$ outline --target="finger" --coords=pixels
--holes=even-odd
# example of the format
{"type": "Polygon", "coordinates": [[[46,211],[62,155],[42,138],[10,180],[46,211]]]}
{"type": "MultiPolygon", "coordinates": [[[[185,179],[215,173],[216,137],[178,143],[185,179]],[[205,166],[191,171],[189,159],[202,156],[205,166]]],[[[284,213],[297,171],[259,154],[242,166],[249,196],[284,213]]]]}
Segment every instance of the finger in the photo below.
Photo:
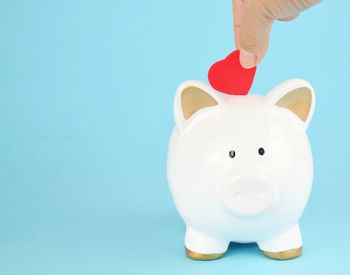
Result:
{"type": "Polygon", "coordinates": [[[240,47],[240,61],[242,66],[246,68],[250,68],[256,66],[261,60],[265,54],[268,48],[269,41],[269,37],[272,25],[274,21],[274,17],[267,16],[266,6],[262,4],[260,0],[250,0],[244,2],[243,9],[243,14],[241,19],[239,39],[240,47]]]}
{"type": "Polygon", "coordinates": [[[284,18],[280,18],[278,19],[279,21],[288,22],[293,20],[299,16],[299,14],[293,16],[291,16],[284,18]]]}
{"type": "Polygon", "coordinates": [[[239,49],[239,39],[240,27],[243,9],[243,0],[232,0],[233,15],[234,25],[234,36],[236,49],[239,49]]]}

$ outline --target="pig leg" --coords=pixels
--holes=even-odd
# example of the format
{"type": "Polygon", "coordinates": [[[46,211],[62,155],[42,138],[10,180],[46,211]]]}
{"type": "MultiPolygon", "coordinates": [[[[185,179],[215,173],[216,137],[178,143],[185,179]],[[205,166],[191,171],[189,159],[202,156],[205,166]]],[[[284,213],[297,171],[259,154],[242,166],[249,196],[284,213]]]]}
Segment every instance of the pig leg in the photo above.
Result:
{"type": "Polygon", "coordinates": [[[291,228],[283,233],[272,239],[258,242],[258,247],[262,250],[264,255],[270,258],[280,260],[286,260],[295,258],[301,255],[302,251],[302,240],[299,225],[296,225],[291,228]]]}
{"type": "Polygon", "coordinates": [[[185,247],[186,255],[190,258],[194,260],[214,260],[222,257],[225,253],[228,247],[229,243],[228,241],[218,240],[214,238],[210,237],[191,228],[187,226],[186,230],[185,241],[185,247]]]}

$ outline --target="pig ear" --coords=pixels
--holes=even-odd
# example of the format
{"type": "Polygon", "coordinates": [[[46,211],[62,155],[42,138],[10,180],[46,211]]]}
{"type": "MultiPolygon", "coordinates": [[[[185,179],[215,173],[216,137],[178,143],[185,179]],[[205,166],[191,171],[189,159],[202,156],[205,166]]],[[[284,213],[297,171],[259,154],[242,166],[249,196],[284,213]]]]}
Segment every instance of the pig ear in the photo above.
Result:
{"type": "Polygon", "coordinates": [[[312,117],[314,111],[315,105],[315,94],[313,89],[311,85],[307,81],[300,79],[293,79],[285,82],[275,88],[268,96],[273,105],[291,111],[295,115],[304,123],[305,127],[307,127],[312,117]]]}
{"type": "Polygon", "coordinates": [[[180,130],[182,130],[186,123],[191,119],[193,115],[202,110],[208,108],[217,106],[222,103],[222,99],[219,96],[215,90],[208,85],[199,81],[190,80],[192,81],[187,81],[181,84],[178,89],[176,94],[174,108],[174,113],[175,121],[180,130]]]}

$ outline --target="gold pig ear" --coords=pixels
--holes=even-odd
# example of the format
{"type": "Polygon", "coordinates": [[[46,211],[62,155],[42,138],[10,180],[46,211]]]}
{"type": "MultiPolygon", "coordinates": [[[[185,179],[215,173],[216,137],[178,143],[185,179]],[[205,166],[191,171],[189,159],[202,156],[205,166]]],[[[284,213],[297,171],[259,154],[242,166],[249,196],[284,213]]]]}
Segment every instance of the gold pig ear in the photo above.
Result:
{"type": "Polygon", "coordinates": [[[306,122],[309,116],[312,104],[312,94],[311,90],[307,87],[302,87],[291,91],[285,95],[276,102],[276,106],[288,109],[298,116],[302,121],[306,122]]]}
{"type": "Polygon", "coordinates": [[[183,114],[183,115],[186,120],[193,116],[196,112],[202,109],[215,106],[218,105],[218,102],[204,90],[198,87],[194,86],[187,86],[183,91],[181,95],[181,106],[183,114]]]}
{"type": "Polygon", "coordinates": [[[179,129],[183,129],[184,126],[189,119],[196,113],[204,109],[216,106],[222,103],[222,98],[219,96],[217,91],[216,91],[207,84],[197,81],[192,80],[182,83],[178,88],[175,99],[174,114],[175,120],[177,125],[179,129]]]}
{"type": "Polygon", "coordinates": [[[293,113],[307,126],[311,119],[314,111],[315,103],[315,95],[312,87],[307,81],[299,79],[293,79],[287,81],[283,83],[277,87],[267,96],[271,98],[273,104],[278,107],[286,109],[293,113]]]}

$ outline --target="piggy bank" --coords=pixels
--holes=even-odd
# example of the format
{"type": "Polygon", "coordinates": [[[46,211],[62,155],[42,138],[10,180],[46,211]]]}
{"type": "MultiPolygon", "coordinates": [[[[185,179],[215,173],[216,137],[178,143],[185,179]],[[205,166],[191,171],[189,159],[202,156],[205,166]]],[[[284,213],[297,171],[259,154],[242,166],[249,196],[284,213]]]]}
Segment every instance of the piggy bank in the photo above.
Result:
{"type": "Polygon", "coordinates": [[[219,258],[227,251],[230,242],[247,243],[256,242],[263,254],[272,259],[290,259],[300,256],[302,252],[302,240],[299,223],[310,194],[313,178],[313,166],[312,153],[306,131],[314,110],[315,96],[313,89],[307,81],[294,79],[282,83],[265,96],[245,96],[223,95],[207,84],[197,81],[188,81],[180,85],[175,97],[174,112],[176,126],[173,130],[169,146],[167,167],[169,185],[175,205],[186,226],[185,241],[185,250],[188,257],[197,260],[211,260],[219,258]]]}

